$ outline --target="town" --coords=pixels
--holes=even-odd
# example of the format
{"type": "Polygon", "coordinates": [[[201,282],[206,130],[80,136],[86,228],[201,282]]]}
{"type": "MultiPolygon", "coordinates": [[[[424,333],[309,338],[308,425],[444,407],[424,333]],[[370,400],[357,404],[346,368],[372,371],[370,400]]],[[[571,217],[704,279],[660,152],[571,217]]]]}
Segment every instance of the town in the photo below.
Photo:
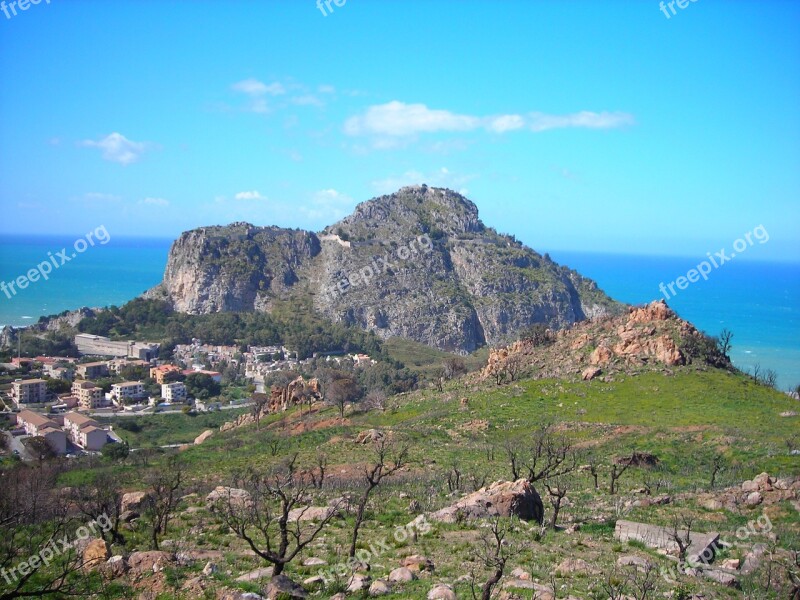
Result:
{"type": "Polygon", "coordinates": [[[333,366],[366,367],[377,362],[364,354],[329,353],[298,361],[297,353],[283,346],[230,346],[206,344],[199,340],[173,347],[171,360],[159,360],[160,344],[135,341],[114,341],[99,335],[77,334],[74,340],[80,357],[13,357],[10,363],[0,363],[0,367],[12,375],[12,383],[0,387],[0,418],[5,418],[4,428],[14,455],[30,460],[45,451],[70,458],[80,455],[102,452],[106,445],[123,443],[112,425],[103,426],[92,417],[119,417],[170,412],[207,412],[250,406],[254,395],[264,394],[266,383],[281,372],[292,372],[321,359],[333,366]],[[229,388],[235,393],[223,394],[229,388]]]}

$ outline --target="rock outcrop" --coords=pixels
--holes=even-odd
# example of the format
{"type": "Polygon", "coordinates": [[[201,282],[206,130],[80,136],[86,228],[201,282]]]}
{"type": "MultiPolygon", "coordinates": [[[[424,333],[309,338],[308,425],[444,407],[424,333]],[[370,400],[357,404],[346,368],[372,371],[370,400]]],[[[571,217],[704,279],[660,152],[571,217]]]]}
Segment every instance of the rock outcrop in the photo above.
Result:
{"type": "Polygon", "coordinates": [[[406,337],[440,349],[466,353],[488,343],[493,345],[516,336],[518,331],[533,323],[545,323],[556,330],[587,318],[618,312],[622,307],[599,290],[595,283],[539,254],[509,236],[501,235],[481,223],[476,205],[456,192],[424,186],[404,187],[396,193],[364,202],[349,216],[319,233],[237,223],[224,227],[206,227],[183,233],[172,247],[163,281],[146,296],[166,300],[178,311],[196,314],[230,311],[269,311],[276,299],[311,298],[316,311],[332,320],[362,327],[383,338],[406,337]]]}
{"type": "Polygon", "coordinates": [[[496,482],[465,497],[454,504],[431,514],[430,518],[436,521],[451,523],[457,522],[460,518],[474,519],[498,516],[507,517],[516,516],[525,521],[534,520],[541,524],[543,518],[544,510],[542,501],[539,495],[527,480],[521,479],[514,482],[496,482]]]}

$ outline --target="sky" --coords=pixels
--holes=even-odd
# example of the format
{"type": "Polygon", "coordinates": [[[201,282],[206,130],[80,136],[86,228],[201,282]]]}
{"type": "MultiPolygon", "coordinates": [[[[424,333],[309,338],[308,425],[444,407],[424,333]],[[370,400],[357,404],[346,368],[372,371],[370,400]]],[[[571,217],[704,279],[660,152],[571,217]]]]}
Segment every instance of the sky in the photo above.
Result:
{"type": "Polygon", "coordinates": [[[748,260],[800,260],[800,3],[777,0],[684,0],[660,7],[658,0],[612,1],[345,0],[318,7],[315,0],[256,1],[42,0],[23,9],[0,4],[0,233],[81,235],[102,225],[114,236],[175,237],[186,229],[236,221],[318,230],[350,213],[358,203],[413,183],[441,186],[461,192],[475,202],[485,223],[541,251],[566,250],[687,256],[716,251],[761,226],[770,239],[748,251],[748,260]]]}

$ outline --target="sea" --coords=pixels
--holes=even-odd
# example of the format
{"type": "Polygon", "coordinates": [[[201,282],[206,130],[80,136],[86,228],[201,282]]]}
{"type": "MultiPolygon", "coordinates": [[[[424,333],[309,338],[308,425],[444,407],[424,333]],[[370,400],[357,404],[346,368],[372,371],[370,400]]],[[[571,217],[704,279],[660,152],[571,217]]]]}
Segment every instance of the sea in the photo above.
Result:
{"type": "MultiPolygon", "coordinates": [[[[82,252],[75,252],[75,237],[52,236],[42,237],[0,235],[0,282],[6,282],[5,292],[0,287],[0,325],[28,326],[41,317],[86,306],[97,307],[124,304],[160,282],[172,239],[114,237],[105,244],[88,245],[82,252]],[[8,284],[45,262],[55,265],[45,281],[41,277],[11,294],[8,284]],[[62,266],[63,256],[70,259],[62,266]]],[[[682,317],[710,335],[717,335],[725,328],[733,333],[731,357],[737,368],[751,372],[755,366],[777,372],[779,389],[787,390],[800,384],[800,263],[759,262],[733,259],[711,271],[707,280],[699,279],[665,300],[682,317]]],[[[557,263],[564,264],[593,279],[611,297],[630,304],[642,304],[664,297],[658,284],[672,282],[696,266],[704,257],[661,257],[561,251],[549,253],[557,263]]]]}

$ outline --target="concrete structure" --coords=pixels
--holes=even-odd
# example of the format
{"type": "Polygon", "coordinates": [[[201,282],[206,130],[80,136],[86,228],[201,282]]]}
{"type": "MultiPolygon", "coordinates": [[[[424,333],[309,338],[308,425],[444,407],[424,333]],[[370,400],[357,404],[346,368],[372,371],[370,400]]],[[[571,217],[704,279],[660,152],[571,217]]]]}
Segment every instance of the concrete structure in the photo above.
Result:
{"type": "Polygon", "coordinates": [[[92,362],[77,365],[76,369],[77,375],[84,379],[94,379],[108,376],[109,372],[108,366],[106,362],[92,362]]]}
{"type": "Polygon", "coordinates": [[[75,343],[80,354],[85,355],[111,356],[120,358],[124,357],[145,360],[150,360],[157,357],[159,344],[148,343],[132,341],[112,341],[106,337],[87,334],[79,334],[75,336],[75,343]]]}
{"type": "Polygon", "coordinates": [[[113,359],[106,362],[111,373],[118,374],[124,367],[149,367],[151,363],[147,360],[124,358],[120,358],[116,359],[113,359]]]}
{"type": "Polygon", "coordinates": [[[207,375],[211,377],[213,381],[217,382],[221,382],[222,374],[215,371],[211,371],[200,369],[188,370],[184,370],[183,374],[187,376],[198,373],[207,375]]]}
{"type": "Polygon", "coordinates": [[[72,385],[71,393],[78,398],[78,401],[82,409],[94,409],[106,406],[106,401],[103,394],[102,388],[89,381],[75,381],[72,385]]]}
{"type": "Polygon", "coordinates": [[[173,373],[181,373],[181,368],[175,365],[169,364],[150,368],[150,377],[155,380],[158,384],[163,385],[165,382],[165,378],[168,374],[173,373]]]}
{"type": "Polygon", "coordinates": [[[75,444],[89,451],[100,451],[108,441],[108,434],[96,421],[84,415],[75,412],[71,412],[64,416],[64,427],[71,441],[75,444]]]}
{"type": "Polygon", "coordinates": [[[47,393],[46,382],[41,379],[33,379],[29,380],[16,380],[12,383],[11,396],[14,403],[20,408],[24,405],[43,404],[47,401],[47,393]]]}
{"type": "Polygon", "coordinates": [[[130,400],[135,400],[143,398],[145,395],[144,386],[142,382],[124,382],[122,383],[112,385],[111,395],[116,404],[123,404],[130,400]]]}
{"type": "Polygon", "coordinates": [[[161,384],[161,396],[165,401],[173,403],[182,403],[186,401],[187,397],[187,391],[183,382],[176,382],[172,383],[161,384]]]}
{"type": "Polygon", "coordinates": [[[24,429],[27,435],[44,438],[56,454],[66,454],[66,434],[59,426],[56,422],[44,416],[29,410],[23,410],[17,416],[17,422],[18,426],[24,429]]]}

